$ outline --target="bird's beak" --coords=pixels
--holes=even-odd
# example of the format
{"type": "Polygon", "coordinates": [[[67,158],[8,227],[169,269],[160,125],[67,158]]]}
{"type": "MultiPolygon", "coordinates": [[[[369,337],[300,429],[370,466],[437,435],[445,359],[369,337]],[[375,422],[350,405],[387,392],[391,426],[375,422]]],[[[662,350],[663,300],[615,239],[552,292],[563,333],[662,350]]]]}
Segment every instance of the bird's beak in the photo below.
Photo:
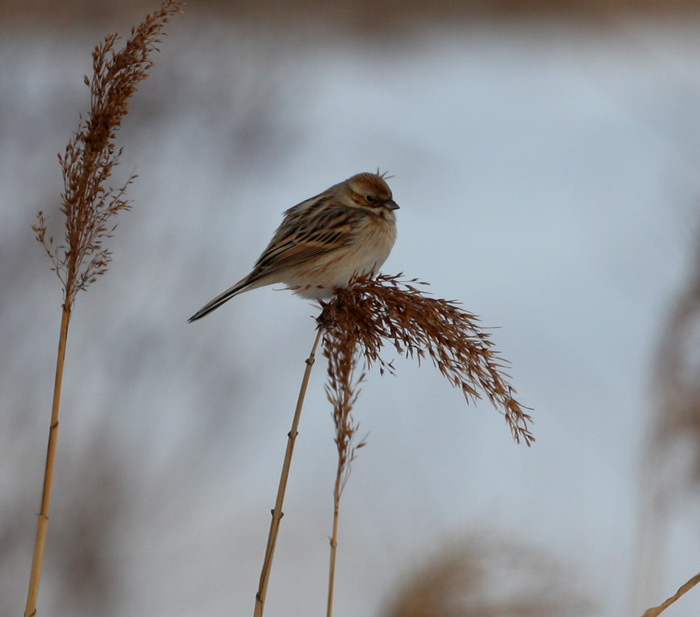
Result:
{"type": "Polygon", "coordinates": [[[393,199],[391,199],[387,201],[386,200],[385,205],[386,207],[391,210],[395,210],[399,209],[399,207],[393,199]]]}

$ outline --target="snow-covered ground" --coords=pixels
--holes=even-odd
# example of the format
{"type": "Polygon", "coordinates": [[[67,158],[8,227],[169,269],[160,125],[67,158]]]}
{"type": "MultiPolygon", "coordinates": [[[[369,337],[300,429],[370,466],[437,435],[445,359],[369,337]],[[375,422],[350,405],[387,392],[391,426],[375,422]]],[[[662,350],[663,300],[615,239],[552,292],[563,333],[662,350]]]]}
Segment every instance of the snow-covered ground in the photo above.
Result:
{"type": "MultiPolygon", "coordinates": [[[[231,26],[190,21],[184,15],[174,24],[148,81],[142,85],[121,134],[122,172],[140,174],[130,193],[135,209],[122,217],[113,242],[114,261],[107,275],[78,298],[71,331],[49,544],[67,501],[60,489],[91,475],[89,466],[72,467],[69,452],[81,450],[101,429],[124,469],[130,503],[111,548],[124,581],[120,615],[246,613],[252,607],[283,450],[306,354],[313,338],[313,306],[286,293],[264,288],[237,298],[200,323],[184,323],[197,308],[246,273],[288,207],[359,171],[389,170],[398,210],[399,239],[383,270],[429,281],[433,295],[460,300],[494,331],[522,402],[533,408],[535,446],[514,445],[503,419],[486,403],[469,408],[432,367],[396,360],[397,377],[369,374],[354,412],[369,440],[356,461],[342,501],[336,615],[375,615],[411,561],[451,537],[486,528],[550,552],[571,568],[606,616],[628,615],[637,556],[639,466],[653,401],[650,384],[657,336],[690,262],[698,214],[700,134],[700,22],[661,24],[631,22],[604,28],[562,23],[415,30],[379,40],[326,40],[321,31],[245,34],[231,26]]],[[[1,142],[0,319],[2,410],[6,431],[2,469],[12,469],[22,450],[22,475],[3,474],[2,508],[22,493],[38,500],[61,292],[29,230],[36,209],[55,209],[61,185],[56,159],[88,102],[82,79],[101,33],[4,32],[0,38],[0,138],[1,142]],[[13,417],[23,412],[33,419],[12,433],[13,417]]],[[[324,605],[334,457],[330,411],[323,392],[324,364],[316,364],[297,445],[268,601],[268,615],[319,615],[324,605]]],[[[672,532],[663,597],[696,572],[700,552],[696,523],[686,508],[672,532]]],[[[14,615],[21,612],[34,522],[30,508],[22,557],[1,572],[13,588],[14,615]]],[[[691,594],[673,615],[696,615],[700,600],[691,594]]],[[[50,582],[40,605],[50,607],[50,582]]]]}

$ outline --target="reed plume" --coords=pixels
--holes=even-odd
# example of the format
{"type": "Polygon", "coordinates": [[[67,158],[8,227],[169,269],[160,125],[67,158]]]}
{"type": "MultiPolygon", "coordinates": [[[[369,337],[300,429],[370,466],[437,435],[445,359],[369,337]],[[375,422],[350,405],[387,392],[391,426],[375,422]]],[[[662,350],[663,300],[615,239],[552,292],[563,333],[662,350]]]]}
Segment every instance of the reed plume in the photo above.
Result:
{"type": "Polygon", "coordinates": [[[535,439],[528,427],[531,419],[524,407],[513,398],[515,391],[509,384],[503,369],[506,363],[494,349],[488,333],[478,326],[476,316],[459,308],[456,302],[432,298],[417,289],[416,285],[426,285],[414,279],[406,281],[400,275],[356,276],[345,289],[336,289],[331,301],[321,303],[322,311],[317,320],[317,333],[306,366],[288,441],[255,604],[254,617],[262,617],[287,482],[300,414],[317,346],[321,337],[324,356],[328,359],[327,397],[332,406],[338,457],[333,497],[334,507],[330,555],[327,616],[332,617],[340,500],[358,449],[366,445],[364,440],[356,440],[359,427],[352,414],[366,370],[378,364],[380,373],[395,371],[392,363],[384,360],[379,352],[388,341],[400,354],[419,360],[429,358],[451,384],[463,392],[468,402],[477,400],[484,394],[503,414],[516,442],[532,443],[535,439]],[[358,362],[363,359],[364,365],[358,376],[358,362]]]}
{"type": "Polygon", "coordinates": [[[129,102],[139,83],[148,77],[148,71],[153,65],[151,55],[157,49],[164,27],[176,13],[181,12],[182,0],[164,0],[159,9],[134,28],[122,49],[117,50],[118,34],[109,34],[93,51],[93,78],[84,77],[84,81],[90,90],[91,106],[86,119],[81,116],[78,128],[59,159],[64,183],[60,209],[65,219],[64,241],[56,244],[47,231],[46,217],[40,210],[37,223],[31,227],[50,260],[63,288],[62,314],[46,462],[25,614],[29,617],[35,616],[46,536],[57,441],[59,408],[69,322],[77,293],[86,289],[106,272],[112,253],[102,243],[114,233],[116,215],[131,207],[126,198],[126,189],[136,176],[132,174],[121,187],[115,189],[107,184],[122,152],[115,144],[117,131],[128,112],[129,102]]]}
{"type": "MultiPolygon", "coordinates": [[[[338,456],[333,494],[333,514],[332,531],[330,539],[330,555],[327,603],[327,617],[331,617],[332,613],[335,583],[335,569],[338,540],[338,532],[341,495],[350,474],[352,462],[355,458],[357,450],[365,445],[364,439],[357,443],[356,439],[359,423],[355,421],[351,412],[359,394],[359,386],[366,376],[364,372],[354,379],[356,364],[353,353],[348,353],[349,349],[339,348],[333,353],[328,347],[329,339],[326,332],[324,339],[324,354],[329,359],[328,380],[326,387],[327,397],[333,408],[333,419],[335,427],[335,442],[338,456]]],[[[324,315],[329,306],[326,306],[320,320],[325,320],[324,315]]]]}
{"type": "Polygon", "coordinates": [[[328,394],[335,407],[350,409],[348,394],[353,391],[352,375],[359,359],[363,359],[366,367],[378,365],[381,373],[394,370],[393,365],[384,361],[380,354],[385,343],[391,344],[399,354],[422,361],[427,358],[434,364],[451,385],[460,389],[469,403],[484,396],[503,414],[515,441],[529,445],[535,440],[528,426],[532,418],[514,397],[515,391],[510,385],[504,370],[506,363],[494,348],[490,334],[480,327],[476,316],[460,308],[457,302],[433,298],[415,287],[427,285],[415,279],[404,281],[400,275],[355,278],[347,288],[340,290],[324,308],[319,320],[325,331],[323,343],[324,354],[328,359],[328,394]]]}
{"type": "Polygon", "coordinates": [[[513,397],[514,391],[503,372],[504,362],[494,349],[488,333],[478,326],[476,316],[458,307],[456,302],[431,298],[417,288],[418,280],[403,281],[401,275],[354,278],[348,287],[338,290],[330,302],[325,304],[318,321],[324,332],[323,353],[328,360],[327,396],[332,405],[338,457],[333,499],[334,503],[330,555],[327,617],[332,616],[340,498],[358,449],[365,445],[364,440],[355,443],[359,425],[351,414],[359,392],[358,388],[365,376],[364,370],[356,379],[359,361],[363,360],[365,370],[377,364],[381,373],[394,370],[393,365],[385,361],[380,354],[385,343],[392,345],[399,354],[421,361],[427,357],[451,384],[462,391],[468,402],[480,398],[483,393],[503,414],[516,442],[523,440],[528,446],[535,440],[527,425],[532,419],[513,397]]]}
{"type": "Polygon", "coordinates": [[[112,221],[119,212],[131,208],[125,194],[128,186],[137,177],[132,174],[121,188],[115,189],[106,185],[123,151],[115,145],[116,134],[128,112],[130,99],[153,65],[151,55],[157,48],[164,27],[173,15],[181,11],[182,2],[178,0],[165,0],[159,10],[132,29],[131,35],[121,50],[114,50],[119,38],[118,34],[109,34],[93,51],[93,77],[84,76],[84,83],[90,89],[91,105],[87,118],[81,116],[78,128],[69,142],[63,155],[58,155],[63,177],[64,189],[62,193],[60,211],[65,217],[64,243],[56,246],[53,237],[47,237],[46,221],[43,212],[39,211],[37,224],[33,226],[37,239],[43,246],[63,286],[64,308],[71,310],[77,291],[84,290],[105,272],[111,259],[111,251],[102,245],[102,241],[110,237],[116,226],[112,221]]]}

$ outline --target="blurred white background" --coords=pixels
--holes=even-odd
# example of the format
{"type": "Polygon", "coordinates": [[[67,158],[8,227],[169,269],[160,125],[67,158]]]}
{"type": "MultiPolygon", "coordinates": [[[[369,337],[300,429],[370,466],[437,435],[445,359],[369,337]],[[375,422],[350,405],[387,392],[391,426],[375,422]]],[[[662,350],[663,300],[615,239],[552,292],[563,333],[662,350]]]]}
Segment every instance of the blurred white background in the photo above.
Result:
{"type": "MultiPolygon", "coordinates": [[[[39,615],[245,614],[252,609],[285,442],[318,310],[291,294],[266,288],[240,296],[199,323],[185,323],[193,311],[248,272],[288,207],[359,171],[389,170],[398,210],[399,239],[383,270],[429,281],[434,296],[458,300],[491,328],[522,402],[533,408],[535,445],[514,445],[504,419],[486,402],[470,408],[432,366],[396,359],[397,377],[370,372],[354,412],[367,436],[342,499],[336,615],[379,615],[398,583],[423,556],[451,539],[475,532],[514,540],[559,559],[577,589],[596,603],[596,616],[634,615],[661,601],[698,570],[697,502],[688,497],[676,505],[657,585],[638,593],[641,466],[654,405],[651,383],[656,345],[676,293],[689,273],[696,238],[700,141],[700,20],[627,18],[609,21],[553,19],[414,24],[394,31],[340,33],[317,22],[289,27],[215,20],[196,10],[173,21],[149,79],[138,91],[118,141],[125,148],[115,185],[134,169],[139,176],[129,191],[134,210],[122,216],[111,245],[115,257],[107,275],[78,297],[70,332],[55,484],[39,615]],[[66,593],[69,574],[78,587],[66,593]]],[[[57,159],[90,101],[81,77],[90,71],[90,51],[114,24],[102,22],[81,28],[3,27],[0,114],[2,209],[0,232],[1,465],[0,482],[0,614],[19,615],[23,609],[43,467],[61,303],[60,287],[30,229],[38,208],[50,213],[54,235],[61,235],[58,207],[62,183],[57,159]]],[[[268,615],[319,615],[325,604],[335,453],[330,408],[324,395],[325,361],[316,363],[300,428],[267,604],[268,615]]],[[[692,592],[666,614],[698,615],[700,594],[692,592]]]]}

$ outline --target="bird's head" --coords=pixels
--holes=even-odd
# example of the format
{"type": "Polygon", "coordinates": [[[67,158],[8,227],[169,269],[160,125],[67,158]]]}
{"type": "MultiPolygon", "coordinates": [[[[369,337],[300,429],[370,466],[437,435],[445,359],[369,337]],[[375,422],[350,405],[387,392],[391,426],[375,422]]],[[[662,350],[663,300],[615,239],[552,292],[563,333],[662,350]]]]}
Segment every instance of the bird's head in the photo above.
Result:
{"type": "Polygon", "coordinates": [[[395,210],[400,207],[394,202],[391,190],[382,176],[378,174],[365,172],[354,175],[345,182],[346,187],[345,196],[350,202],[348,205],[368,210],[376,214],[381,214],[395,210]]]}

